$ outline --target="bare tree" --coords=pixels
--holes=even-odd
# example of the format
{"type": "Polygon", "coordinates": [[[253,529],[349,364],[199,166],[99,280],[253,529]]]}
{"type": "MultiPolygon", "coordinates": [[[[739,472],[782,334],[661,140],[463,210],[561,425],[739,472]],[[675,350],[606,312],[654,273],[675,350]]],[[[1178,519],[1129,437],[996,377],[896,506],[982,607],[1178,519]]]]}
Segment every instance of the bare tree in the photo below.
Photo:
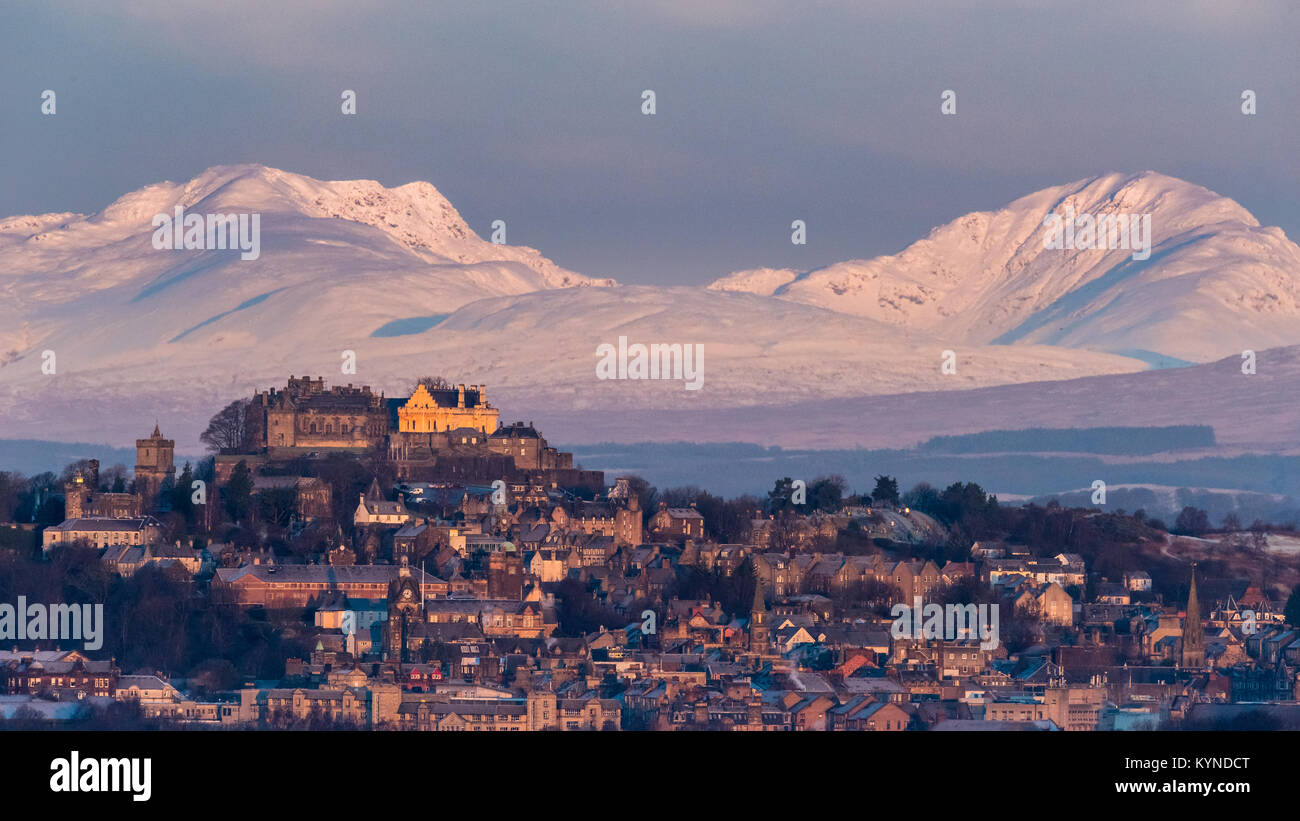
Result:
{"type": "Polygon", "coordinates": [[[411,390],[412,394],[421,384],[429,391],[441,389],[450,389],[454,386],[441,376],[423,376],[412,386],[411,390]]]}
{"type": "Polygon", "coordinates": [[[1250,528],[1250,543],[1252,548],[1258,552],[1263,552],[1267,549],[1268,543],[1268,525],[1260,519],[1256,519],[1252,524],[1250,528]]]}
{"type": "Polygon", "coordinates": [[[200,436],[202,442],[212,450],[219,452],[248,450],[251,444],[252,432],[250,420],[251,399],[241,399],[232,402],[211,418],[207,428],[200,436]]]}

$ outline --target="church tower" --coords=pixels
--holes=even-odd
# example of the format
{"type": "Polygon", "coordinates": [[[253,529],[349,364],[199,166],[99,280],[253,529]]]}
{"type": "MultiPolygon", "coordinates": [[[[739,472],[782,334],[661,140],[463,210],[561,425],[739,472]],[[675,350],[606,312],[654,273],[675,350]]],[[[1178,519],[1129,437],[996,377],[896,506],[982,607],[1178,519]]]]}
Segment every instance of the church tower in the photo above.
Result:
{"type": "Polygon", "coordinates": [[[403,555],[400,561],[397,578],[390,582],[388,593],[388,621],[386,655],[386,662],[399,665],[406,660],[407,640],[412,622],[418,618],[418,612],[423,606],[421,586],[412,576],[407,557],[403,555]]]}
{"type": "Polygon", "coordinates": [[[762,581],[755,566],[755,593],[750,615],[749,636],[750,641],[749,648],[751,652],[766,653],[768,649],[770,634],[770,630],[764,598],[762,581]]]}
{"type": "Polygon", "coordinates": [[[157,424],[150,438],[137,440],[137,463],[134,470],[136,486],[136,494],[142,497],[145,510],[155,507],[164,482],[175,477],[174,454],[174,440],[164,439],[157,424]]]}
{"type": "Polygon", "coordinates": [[[1193,563],[1191,580],[1182,640],[1182,666],[1193,668],[1203,668],[1205,664],[1204,631],[1201,619],[1195,576],[1196,563],[1193,563]]]}

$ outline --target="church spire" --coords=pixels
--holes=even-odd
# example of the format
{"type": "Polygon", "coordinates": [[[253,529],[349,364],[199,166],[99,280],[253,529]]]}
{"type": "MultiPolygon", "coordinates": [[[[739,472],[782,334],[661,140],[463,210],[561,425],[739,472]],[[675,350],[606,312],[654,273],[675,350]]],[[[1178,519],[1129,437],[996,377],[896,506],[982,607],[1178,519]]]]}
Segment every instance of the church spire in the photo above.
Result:
{"type": "Polygon", "coordinates": [[[753,567],[755,586],[754,598],[751,608],[749,628],[750,650],[759,653],[765,653],[768,646],[770,634],[763,592],[763,584],[756,563],[753,567]]]}
{"type": "Polygon", "coordinates": [[[1200,609],[1195,576],[1196,564],[1193,562],[1189,593],[1183,630],[1182,653],[1182,663],[1184,667],[1200,668],[1205,666],[1204,632],[1200,614],[1200,609]]]}

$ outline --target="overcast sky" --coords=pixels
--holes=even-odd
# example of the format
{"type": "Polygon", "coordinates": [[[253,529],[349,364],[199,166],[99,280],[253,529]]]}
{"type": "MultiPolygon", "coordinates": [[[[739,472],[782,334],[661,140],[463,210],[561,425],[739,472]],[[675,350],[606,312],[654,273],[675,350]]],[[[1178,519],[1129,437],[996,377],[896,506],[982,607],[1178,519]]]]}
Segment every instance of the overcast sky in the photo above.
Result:
{"type": "Polygon", "coordinates": [[[507,219],[511,244],[526,244],[579,273],[639,283],[700,283],[737,269],[761,266],[805,268],[897,251],[936,225],[972,210],[996,208],[1032,190],[1110,171],[1154,170],[1188,179],[1239,201],[1260,219],[1300,239],[1300,4],[1287,0],[1055,3],[1048,0],[878,3],[865,0],[639,0],[635,2],[311,2],[137,0],[129,2],[0,2],[0,216],[57,211],[95,212],[123,193],[162,179],[186,180],[210,165],[251,161],[327,179],[371,178],[392,186],[419,179],[434,183],[482,236],[495,218],[507,219]],[[1242,116],[1240,94],[1247,87],[1258,94],[1258,115],[1242,116]],[[358,116],[340,114],[341,90],[358,92],[358,116]],[[790,245],[790,221],[808,223],[808,245],[790,245]],[[940,116],[942,90],[957,91],[957,116],[940,116]],[[41,91],[57,92],[57,115],[40,115],[41,91]],[[641,114],[642,90],[657,93],[656,115],[641,114]]]}

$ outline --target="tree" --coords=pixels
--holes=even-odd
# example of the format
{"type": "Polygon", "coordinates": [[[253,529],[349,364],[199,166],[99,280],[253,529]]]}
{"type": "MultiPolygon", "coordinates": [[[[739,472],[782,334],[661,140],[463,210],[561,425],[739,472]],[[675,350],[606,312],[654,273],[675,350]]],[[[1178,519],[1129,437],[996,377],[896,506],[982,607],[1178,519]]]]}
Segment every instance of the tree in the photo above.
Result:
{"type": "Polygon", "coordinates": [[[697,508],[704,517],[706,530],[712,538],[721,543],[745,543],[749,539],[752,521],[761,504],[757,498],[752,496],[743,496],[725,501],[706,493],[697,508]]]}
{"type": "Polygon", "coordinates": [[[341,453],[333,453],[316,465],[317,477],[328,484],[331,490],[332,516],[337,523],[350,530],[352,526],[351,512],[355,509],[360,495],[367,489],[374,476],[366,471],[357,459],[341,453]]]}
{"type": "Polygon", "coordinates": [[[241,399],[232,402],[211,418],[207,428],[200,436],[201,441],[213,451],[222,452],[243,452],[252,450],[253,427],[250,423],[252,403],[251,399],[241,399]]]}
{"type": "Polygon", "coordinates": [[[291,523],[297,507],[297,490],[292,487],[273,487],[266,489],[259,493],[258,506],[259,515],[261,520],[282,527],[286,527],[291,523]]]}
{"type": "Polygon", "coordinates": [[[1268,532],[1268,525],[1260,519],[1255,519],[1250,528],[1250,544],[1253,549],[1258,552],[1262,552],[1267,548],[1268,542],[1267,536],[1268,532]]]}
{"type": "Polygon", "coordinates": [[[817,478],[808,489],[808,508],[813,511],[836,512],[840,509],[847,484],[842,476],[834,475],[817,478]]]}
{"type": "Polygon", "coordinates": [[[769,491],[767,500],[769,512],[776,514],[784,511],[795,510],[796,506],[793,498],[794,492],[794,482],[789,476],[775,481],[773,490],[769,491]]]}
{"type": "Polygon", "coordinates": [[[193,471],[188,460],[184,465],[182,472],[170,492],[170,506],[171,510],[183,516],[187,525],[192,525],[194,521],[194,508],[192,497],[193,471]]]}
{"type": "Polygon", "coordinates": [[[63,521],[63,500],[58,494],[58,477],[52,472],[47,471],[27,479],[23,482],[20,474],[9,474],[22,484],[18,488],[15,507],[12,514],[14,522],[36,522],[40,524],[56,524],[63,521]]]}
{"type": "Polygon", "coordinates": [[[1294,627],[1300,627],[1300,586],[1293,589],[1288,599],[1284,609],[1284,616],[1286,623],[1294,627]]]}
{"type": "Polygon", "coordinates": [[[939,508],[939,493],[928,483],[922,482],[913,487],[909,492],[902,497],[901,502],[904,506],[921,511],[929,515],[937,515],[939,508]]]}
{"type": "Polygon", "coordinates": [[[1198,536],[1210,530],[1210,525],[1208,515],[1206,511],[1187,505],[1179,514],[1175,521],[1172,532],[1178,535],[1198,536]]]}
{"type": "Polygon", "coordinates": [[[36,512],[35,520],[38,524],[47,525],[52,525],[60,523],[66,518],[65,505],[64,499],[50,492],[45,495],[36,512]]]}
{"type": "Polygon", "coordinates": [[[252,508],[251,498],[253,487],[252,474],[245,460],[240,460],[234,469],[231,478],[227,483],[222,493],[222,498],[227,514],[232,521],[240,522],[247,520],[252,508]]]}
{"type": "Polygon", "coordinates": [[[429,391],[444,389],[450,389],[454,386],[441,376],[424,376],[419,378],[412,387],[410,392],[414,393],[419,386],[423,386],[429,391]]]}
{"type": "MultiPolygon", "coordinates": [[[[59,484],[64,485],[72,481],[76,476],[81,475],[89,482],[91,478],[90,459],[80,459],[65,466],[60,476],[59,484]]],[[[96,486],[90,490],[99,490],[96,486]]]]}
{"type": "Polygon", "coordinates": [[[802,520],[793,510],[782,510],[767,522],[768,544],[768,549],[773,552],[783,553],[798,549],[800,545],[800,527],[802,520]]]}
{"type": "Polygon", "coordinates": [[[27,485],[27,480],[19,473],[0,471],[0,521],[16,521],[15,512],[20,504],[20,497],[27,485]]]}
{"type": "Polygon", "coordinates": [[[126,491],[127,479],[127,469],[125,463],[117,463],[105,471],[101,471],[101,483],[113,493],[121,493],[126,491]]]}
{"type": "Polygon", "coordinates": [[[188,676],[190,687],[198,693],[208,693],[231,689],[238,684],[238,671],[229,660],[221,658],[209,658],[201,663],[192,670],[188,676]]]}
{"type": "Polygon", "coordinates": [[[877,475],[875,479],[875,486],[871,495],[874,502],[881,504],[889,504],[897,506],[900,502],[900,495],[897,480],[893,477],[886,475],[877,475]]]}

